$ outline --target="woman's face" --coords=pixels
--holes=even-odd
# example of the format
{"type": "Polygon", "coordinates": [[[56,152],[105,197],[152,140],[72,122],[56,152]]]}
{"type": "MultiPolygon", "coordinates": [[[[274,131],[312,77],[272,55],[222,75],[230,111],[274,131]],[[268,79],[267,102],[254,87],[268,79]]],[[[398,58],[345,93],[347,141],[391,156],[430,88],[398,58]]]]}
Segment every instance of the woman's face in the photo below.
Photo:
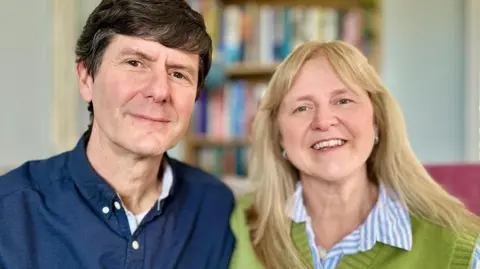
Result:
{"type": "Polygon", "coordinates": [[[342,180],[349,176],[366,170],[366,162],[372,150],[376,133],[376,128],[374,124],[373,108],[367,92],[357,86],[350,88],[345,85],[326,59],[322,57],[318,57],[306,62],[299,72],[294,84],[283,100],[279,110],[278,120],[281,136],[281,146],[286,151],[288,160],[299,170],[302,177],[313,177],[331,181],[342,180]]]}

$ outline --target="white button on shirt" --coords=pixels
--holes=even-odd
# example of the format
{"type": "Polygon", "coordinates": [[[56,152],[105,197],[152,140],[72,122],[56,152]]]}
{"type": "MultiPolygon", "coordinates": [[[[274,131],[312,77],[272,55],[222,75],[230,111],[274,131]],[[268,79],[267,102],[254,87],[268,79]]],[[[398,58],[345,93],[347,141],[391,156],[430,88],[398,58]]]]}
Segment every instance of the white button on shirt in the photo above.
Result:
{"type": "Polygon", "coordinates": [[[102,212],[105,214],[108,214],[110,210],[109,208],[105,206],[105,207],[102,208],[102,212]]]}
{"type": "Polygon", "coordinates": [[[136,250],[139,249],[139,245],[138,240],[137,242],[136,240],[132,242],[132,248],[136,250]]]}

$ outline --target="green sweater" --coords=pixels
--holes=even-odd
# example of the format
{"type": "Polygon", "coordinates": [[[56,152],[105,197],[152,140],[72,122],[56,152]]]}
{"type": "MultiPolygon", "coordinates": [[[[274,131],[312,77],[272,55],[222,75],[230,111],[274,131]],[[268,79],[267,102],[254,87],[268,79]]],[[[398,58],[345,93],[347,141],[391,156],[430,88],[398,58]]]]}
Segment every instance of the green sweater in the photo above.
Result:
{"type": "MultiPolygon", "coordinates": [[[[467,233],[455,234],[452,230],[412,216],[411,220],[413,236],[413,246],[410,252],[377,242],[373,248],[367,251],[344,256],[336,269],[429,269],[469,269],[472,259],[477,240],[477,235],[467,233]]],[[[241,199],[231,217],[231,226],[236,238],[236,248],[233,254],[230,269],[259,269],[263,267],[255,255],[251,241],[244,211],[249,205],[249,200],[241,199]]],[[[301,255],[313,269],[313,261],[308,242],[304,224],[292,223],[291,236],[295,246],[301,255]]]]}

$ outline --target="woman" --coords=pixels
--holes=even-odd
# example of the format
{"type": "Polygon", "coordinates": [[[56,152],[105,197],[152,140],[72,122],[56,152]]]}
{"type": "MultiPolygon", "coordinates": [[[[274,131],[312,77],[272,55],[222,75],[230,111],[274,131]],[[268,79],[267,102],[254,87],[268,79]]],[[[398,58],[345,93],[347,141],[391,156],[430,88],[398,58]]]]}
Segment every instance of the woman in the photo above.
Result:
{"type": "Polygon", "coordinates": [[[237,249],[232,261],[232,268],[272,268],[276,269],[307,268],[380,268],[384,269],[403,268],[476,268],[480,255],[477,239],[480,229],[480,218],[469,212],[459,200],[449,194],[432,179],[415,156],[409,144],[403,118],[397,104],[365,57],[354,47],[340,41],[326,43],[310,42],[299,47],[278,67],[263,98],[253,124],[251,161],[249,169],[249,177],[255,188],[253,195],[241,199],[232,218],[232,228],[237,238],[237,249]]]}

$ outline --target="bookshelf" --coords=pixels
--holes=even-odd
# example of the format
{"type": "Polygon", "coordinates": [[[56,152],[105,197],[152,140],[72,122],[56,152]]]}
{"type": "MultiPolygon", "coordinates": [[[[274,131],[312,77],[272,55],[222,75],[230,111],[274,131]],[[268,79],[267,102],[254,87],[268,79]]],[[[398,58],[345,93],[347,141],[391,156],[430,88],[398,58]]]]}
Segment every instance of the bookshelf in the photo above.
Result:
{"type": "Polygon", "coordinates": [[[221,1],[224,5],[239,5],[243,4],[247,2],[252,2],[258,4],[272,5],[295,6],[303,5],[304,6],[319,6],[336,8],[340,9],[342,8],[363,7],[368,6],[370,7],[376,4],[377,0],[297,0],[299,1],[291,0],[232,0],[225,0],[221,1]]]}
{"type": "Polygon", "coordinates": [[[231,66],[227,67],[226,73],[228,78],[233,80],[236,79],[247,79],[250,81],[254,80],[257,81],[268,80],[274,72],[276,67],[280,62],[274,62],[276,63],[263,64],[257,63],[235,64],[231,66]]]}
{"type": "Polygon", "coordinates": [[[187,0],[192,7],[203,14],[214,44],[214,63],[221,56],[226,82],[217,89],[209,89],[197,102],[190,130],[184,141],[184,161],[224,178],[231,175],[244,176],[248,154],[250,125],[259,99],[276,67],[295,46],[310,39],[323,40],[342,39],[347,41],[352,35],[352,30],[345,28],[347,15],[351,27],[357,27],[354,34],[362,43],[358,45],[367,55],[373,66],[380,70],[380,26],[381,0],[187,0]],[[352,17],[357,19],[358,23],[352,26],[352,17]],[[310,32],[314,32],[312,36],[304,36],[310,32]],[[235,113],[238,109],[242,113],[235,113]]]}

